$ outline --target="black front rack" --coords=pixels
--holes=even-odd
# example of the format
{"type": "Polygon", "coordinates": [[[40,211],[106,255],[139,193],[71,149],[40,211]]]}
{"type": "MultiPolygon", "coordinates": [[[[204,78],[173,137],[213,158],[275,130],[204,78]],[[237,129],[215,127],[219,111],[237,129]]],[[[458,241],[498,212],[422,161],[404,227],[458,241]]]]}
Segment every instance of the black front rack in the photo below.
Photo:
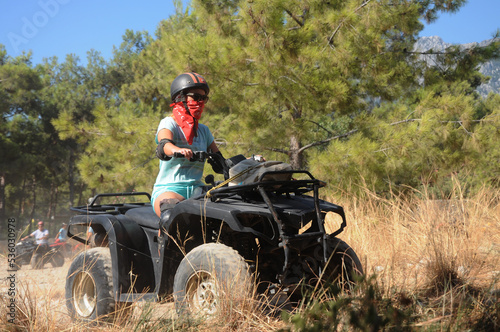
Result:
{"type": "Polygon", "coordinates": [[[112,214],[114,215],[118,214],[122,214],[129,209],[137,207],[144,206],[150,204],[151,197],[149,193],[145,192],[126,192],[124,193],[105,193],[96,195],[90,199],[88,205],[83,206],[71,207],[70,210],[77,212],[81,214],[112,214]],[[100,199],[106,197],[123,197],[126,196],[146,196],[148,200],[147,202],[131,203],[124,203],[102,204],[97,204],[100,199]]]}
{"type": "MultiPolygon", "coordinates": [[[[260,195],[267,206],[274,220],[278,226],[281,241],[280,244],[284,250],[285,260],[282,274],[278,278],[283,279],[292,262],[291,258],[291,249],[296,242],[301,242],[307,239],[319,241],[323,242],[323,259],[325,264],[328,260],[326,240],[327,237],[322,219],[319,198],[319,188],[326,186],[326,183],[315,178],[307,171],[303,170],[295,171],[272,171],[263,173],[255,183],[243,185],[226,186],[209,191],[208,195],[212,201],[222,198],[229,197],[235,195],[244,195],[249,192],[256,192],[260,195]],[[270,198],[270,194],[283,195],[290,195],[291,194],[300,195],[313,191],[315,215],[316,220],[319,231],[311,233],[307,233],[294,235],[287,235],[284,231],[284,225],[270,198]],[[266,176],[272,175],[287,174],[293,175],[298,173],[307,175],[310,179],[300,180],[286,180],[282,181],[270,180],[266,180],[266,176]]],[[[346,224],[345,216],[341,210],[340,213],[343,220],[342,224],[338,230],[331,235],[334,236],[342,232],[346,224]]]]}
{"type": "Polygon", "coordinates": [[[268,192],[273,192],[277,194],[291,194],[300,195],[314,190],[315,187],[320,188],[326,186],[326,183],[313,177],[308,171],[302,170],[296,170],[292,171],[272,171],[263,173],[257,182],[245,185],[240,185],[226,186],[211,190],[209,196],[213,201],[219,198],[241,194],[247,192],[260,191],[261,188],[268,192]],[[266,180],[266,177],[270,175],[279,175],[282,174],[306,174],[310,179],[300,180],[266,180]]]}

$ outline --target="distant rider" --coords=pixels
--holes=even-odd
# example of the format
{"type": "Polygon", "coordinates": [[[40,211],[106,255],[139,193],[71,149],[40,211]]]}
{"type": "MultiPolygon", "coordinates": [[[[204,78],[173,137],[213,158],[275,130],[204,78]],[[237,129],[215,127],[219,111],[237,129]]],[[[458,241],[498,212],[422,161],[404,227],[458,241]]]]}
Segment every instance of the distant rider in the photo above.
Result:
{"type": "Polygon", "coordinates": [[[67,224],[65,223],[63,223],[61,228],[55,238],[55,243],[64,242],[66,242],[68,238],[67,237],[67,224]]]}
{"type": "Polygon", "coordinates": [[[49,231],[46,229],[44,229],[44,222],[39,220],[38,225],[38,229],[33,232],[29,235],[21,239],[21,240],[25,240],[30,237],[34,237],[36,240],[36,244],[38,244],[38,248],[36,250],[37,252],[41,252],[43,254],[48,251],[49,246],[48,245],[49,231]]]}

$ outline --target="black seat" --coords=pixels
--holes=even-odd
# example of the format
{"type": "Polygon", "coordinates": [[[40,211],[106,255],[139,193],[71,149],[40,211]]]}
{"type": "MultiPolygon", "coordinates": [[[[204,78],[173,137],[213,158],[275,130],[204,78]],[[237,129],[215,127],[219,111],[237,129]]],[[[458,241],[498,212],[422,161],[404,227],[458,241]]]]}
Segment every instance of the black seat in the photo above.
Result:
{"type": "Polygon", "coordinates": [[[139,225],[146,227],[155,229],[159,229],[159,223],[160,219],[155,213],[151,206],[147,206],[143,207],[134,208],[130,209],[125,212],[125,215],[134,221],[139,225]]]}

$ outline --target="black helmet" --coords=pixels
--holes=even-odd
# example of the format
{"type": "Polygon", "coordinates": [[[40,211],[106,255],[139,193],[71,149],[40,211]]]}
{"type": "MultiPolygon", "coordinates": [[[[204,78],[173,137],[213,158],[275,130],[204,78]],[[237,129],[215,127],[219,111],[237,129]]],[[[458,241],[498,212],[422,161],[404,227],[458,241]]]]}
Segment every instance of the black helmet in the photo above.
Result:
{"type": "Polygon", "coordinates": [[[209,92],[209,87],[205,79],[199,74],[192,72],[186,73],[181,74],[175,78],[171,85],[170,92],[172,101],[174,101],[177,95],[184,90],[189,89],[203,89],[208,96],[209,92]]]}

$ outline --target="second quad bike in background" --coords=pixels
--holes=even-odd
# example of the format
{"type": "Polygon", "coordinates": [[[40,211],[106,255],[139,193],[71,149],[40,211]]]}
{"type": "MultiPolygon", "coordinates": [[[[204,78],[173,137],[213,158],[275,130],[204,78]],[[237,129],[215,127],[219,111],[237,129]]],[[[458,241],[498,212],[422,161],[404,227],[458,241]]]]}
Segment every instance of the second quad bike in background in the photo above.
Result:
{"type": "Polygon", "coordinates": [[[31,264],[32,269],[38,269],[43,268],[44,264],[50,263],[54,267],[59,267],[63,266],[64,262],[64,256],[62,252],[62,245],[51,244],[47,246],[46,250],[42,250],[38,249],[38,246],[34,240],[24,240],[26,241],[21,241],[16,244],[16,256],[15,260],[16,264],[20,267],[23,265],[31,264]]]}

